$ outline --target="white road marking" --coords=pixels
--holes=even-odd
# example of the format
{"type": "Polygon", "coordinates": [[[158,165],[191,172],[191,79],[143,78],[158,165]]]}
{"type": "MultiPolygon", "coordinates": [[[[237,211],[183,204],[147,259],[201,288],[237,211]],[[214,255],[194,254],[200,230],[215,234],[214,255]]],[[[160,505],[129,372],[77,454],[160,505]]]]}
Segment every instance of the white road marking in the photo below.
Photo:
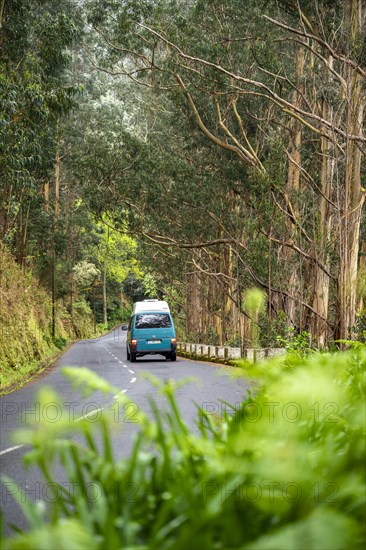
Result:
{"type": "Polygon", "coordinates": [[[81,416],[76,419],[75,422],[81,421],[81,420],[90,416],[96,413],[96,412],[103,411],[103,408],[96,408],[89,412],[84,415],[81,416]]]}
{"type": "Polygon", "coordinates": [[[24,447],[24,445],[19,445],[17,446],[11,447],[4,450],[0,452],[0,456],[14,451],[20,448],[24,447]]]}
{"type": "Polygon", "coordinates": [[[127,389],[123,389],[125,390],[122,390],[117,394],[113,397],[113,399],[117,399],[120,394],[123,394],[127,392],[127,389]]]}
{"type": "MultiPolygon", "coordinates": [[[[102,408],[96,408],[75,420],[76,422],[88,417],[99,412],[105,410],[102,408]]],[[[0,451],[0,456],[7,454],[16,450],[24,447],[24,445],[20,445],[12,447],[6,449],[2,451],[0,451]]],[[[115,356],[104,346],[103,346],[109,354],[113,355],[114,358],[118,360],[118,361],[124,368],[128,368],[128,366],[126,365],[115,356]]],[[[124,394],[129,390],[125,389],[124,389],[114,396],[113,399],[117,399],[120,394],[124,394]]],[[[137,379],[136,377],[135,377],[130,380],[130,383],[135,383],[137,379]]],[[[135,371],[128,369],[131,374],[135,374],[135,371]]]]}

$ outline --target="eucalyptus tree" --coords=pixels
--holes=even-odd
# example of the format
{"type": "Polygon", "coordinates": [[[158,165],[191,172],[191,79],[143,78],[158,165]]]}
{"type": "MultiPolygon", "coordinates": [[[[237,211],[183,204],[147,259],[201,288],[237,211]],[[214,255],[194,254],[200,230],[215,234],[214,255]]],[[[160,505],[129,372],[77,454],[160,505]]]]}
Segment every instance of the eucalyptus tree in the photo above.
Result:
{"type": "MultiPolygon", "coordinates": [[[[0,222],[1,236],[12,247],[21,263],[26,259],[29,236],[32,230],[36,230],[40,217],[44,230],[51,227],[53,222],[49,205],[49,186],[56,181],[55,170],[58,146],[60,121],[75,103],[76,88],[66,78],[65,71],[70,64],[70,48],[79,34],[75,3],[68,0],[2,0],[0,14],[0,40],[1,46],[0,69],[0,93],[1,111],[0,140],[1,144],[0,167],[1,189],[0,222]],[[47,210],[50,215],[43,215],[43,210],[47,210]]],[[[56,198],[56,212],[59,203],[56,198]]]]}
{"type": "Polygon", "coordinates": [[[128,232],[145,240],[146,244],[139,247],[139,256],[146,270],[153,270],[161,288],[175,298],[181,310],[184,299],[181,294],[186,283],[182,273],[196,269],[192,263],[190,241],[194,240],[222,242],[217,237],[217,221],[226,205],[221,198],[217,201],[218,194],[222,196],[222,185],[212,177],[213,165],[218,164],[217,153],[203,162],[202,150],[199,154],[196,150],[198,136],[189,136],[183,125],[172,130],[173,122],[179,117],[181,105],[156,96],[151,104],[151,96],[142,90],[136,89],[127,81],[115,82],[100,73],[94,73],[91,87],[84,67],[85,86],[86,90],[78,111],[70,119],[66,129],[68,154],[63,161],[69,181],[73,181],[74,192],[93,213],[108,228],[118,229],[122,234],[128,232]],[[207,216],[207,205],[211,203],[211,218],[203,225],[201,216],[207,216]],[[177,250],[168,252],[164,238],[168,233],[170,237],[169,244],[177,250]]]}
{"type": "MultiPolygon", "coordinates": [[[[151,90],[153,95],[164,94],[185,98],[187,108],[181,110],[181,116],[194,122],[208,141],[242,163],[245,174],[237,190],[244,210],[250,211],[253,219],[252,231],[272,243],[273,251],[285,263],[279,293],[291,323],[312,327],[319,335],[319,343],[324,344],[331,331],[345,338],[354,321],[358,251],[364,194],[360,178],[365,139],[363,132],[364,97],[361,90],[365,80],[364,59],[364,2],[353,0],[349,3],[320,1],[315,4],[307,2],[246,2],[213,0],[209,2],[129,2],[118,4],[89,1],[89,21],[105,45],[97,62],[104,69],[116,75],[126,75],[151,90]],[[330,328],[328,306],[330,291],[337,296],[338,312],[332,311],[333,320],[330,328]],[[258,191],[261,197],[259,209],[256,203],[258,191]],[[270,218],[267,213],[271,207],[274,215],[270,218]],[[298,304],[296,315],[292,306],[298,304]]],[[[234,237],[239,246],[254,238],[252,233],[234,237]]],[[[272,295],[272,284],[269,280],[264,285],[272,295]]]]}

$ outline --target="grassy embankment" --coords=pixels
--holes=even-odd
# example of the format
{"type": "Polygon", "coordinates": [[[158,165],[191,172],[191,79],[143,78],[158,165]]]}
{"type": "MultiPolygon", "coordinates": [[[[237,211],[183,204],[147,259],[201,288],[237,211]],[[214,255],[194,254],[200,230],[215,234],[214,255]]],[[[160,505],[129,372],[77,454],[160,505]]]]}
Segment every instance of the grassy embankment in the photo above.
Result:
{"type": "Polygon", "coordinates": [[[16,263],[14,259],[5,246],[0,244],[0,392],[5,392],[25,382],[31,375],[45,367],[50,360],[65,347],[68,341],[75,339],[74,333],[75,327],[80,338],[93,337],[93,320],[92,313],[87,303],[83,301],[74,305],[74,329],[71,325],[70,315],[61,299],[57,302],[56,313],[56,331],[57,337],[53,339],[51,333],[51,311],[52,307],[50,295],[39,284],[31,272],[22,270],[16,263]]]}

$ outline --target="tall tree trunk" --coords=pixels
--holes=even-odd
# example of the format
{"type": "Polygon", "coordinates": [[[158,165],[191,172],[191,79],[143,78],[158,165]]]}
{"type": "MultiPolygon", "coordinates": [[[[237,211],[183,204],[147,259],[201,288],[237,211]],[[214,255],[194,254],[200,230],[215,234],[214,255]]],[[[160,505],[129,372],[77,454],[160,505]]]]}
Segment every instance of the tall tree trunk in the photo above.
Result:
{"type": "MultiPolygon", "coordinates": [[[[198,341],[202,338],[202,334],[201,326],[202,328],[201,309],[201,275],[196,269],[192,275],[191,282],[191,286],[190,290],[191,298],[191,312],[192,330],[194,338],[198,341]]],[[[197,256],[198,265],[200,262],[200,251],[194,252],[192,253],[197,256]]]]}
{"type": "Polygon", "coordinates": [[[95,305],[96,300],[95,295],[95,283],[93,283],[92,291],[93,303],[93,326],[94,334],[96,334],[96,309],[95,305]]]}
{"type": "MultiPolygon", "coordinates": [[[[355,323],[357,288],[358,261],[360,228],[362,209],[365,198],[365,193],[361,188],[361,163],[362,153],[356,141],[350,138],[351,135],[362,136],[365,107],[365,97],[362,76],[347,63],[346,68],[347,94],[347,130],[345,179],[343,203],[344,207],[342,212],[340,228],[340,261],[338,283],[339,331],[340,339],[347,339],[351,328],[355,323]]],[[[351,52],[358,50],[362,37],[362,21],[361,0],[350,0],[349,7],[349,23],[351,52]]]]}
{"type": "Polygon", "coordinates": [[[234,296],[234,284],[235,282],[233,278],[233,255],[232,248],[228,247],[226,251],[225,258],[225,270],[226,274],[230,277],[227,284],[228,292],[225,296],[224,313],[224,328],[223,345],[231,337],[233,337],[237,331],[237,329],[234,324],[234,311],[235,305],[233,301],[229,296],[234,296]]]}
{"type": "Polygon", "coordinates": [[[44,193],[45,207],[45,211],[48,212],[49,212],[49,193],[50,189],[49,182],[46,182],[44,185],[44,193]]]}
{"type": "MultiPolygon", "coordinates": [[[[295,119],[291,119],[290,126],[290,132],[289,151],[292,161],[289,161],[287,187],[289,194],[300,189],[300,180],[301,172],[299,168],[301,164],[302,126],[301,122],[295,119]]],[[[298,46],[296,50],[296,72],[295,76],[296,80],[296,86],[293,95],[292,101],[295,106],[301,106],[303,93],[303,86],[302,81],[304,73],[304,65],[305,61],[304,50],[302,47],[298,46]]],[[[284,251],[285,263],[290,266],[289,283],[289,292],[295,296],[298,294],[300,286],[300,277],[296,253],[287,247],[284,251]]],[[[288,298],[286,302],[286,312],[290,326],[295,326],[297,323],[296,301],[288,298]]],[[[290,240],[294,239],[296,229],[291,221],[287,218],[286,224],[290,240]]]]}
{"type": "Polygon", "coordinates": [[[55,257],[55,253],[54,234],[53,236],[52,250],[51,267],[51,288],[52,304],[52,308],[51,313],[52,321],[51,330],[52,338],[55,339],[56,335],[56,286],[55,267],[56,261],[55,257]]]}
{"type": "Polygon", "coordinates": [[[54,339],[56,335],[56,257],[55,238],[57,230],[58,225],[59,211],[59,194],[61,174],[61,160],[59,150],[59,138],[57,138],[55,161],[55,195],[56,197],[54,214],[53,231],[52,246],[51,275],[52,297],[52,335],[54,339]]]}
{"type": "Polygon", "coordinates": [[[103,319],[104,325],[107,325],[108,321],[107,314],[107,299],[106,280],[106,265],[104,262],[103,275],[103,319]]]}
{"type": "MultiPolygon", "coordinates": [[[[201,282],[201,277],[193,263],[186,264],[189,269],[194,269],[187,274],[186,297],[186,334],[189,340],[196,340],[199,338],[201,326],[200,312],[201,308],[200,296],[201,282]]],[[[193,252],[193,257],[197,253],[193,252]]]]}
{"type": "Polygon", "coordinates": [[[28,240],[27,241],[28,234],[29,217],[30,211],[30,204],[28,204],[26,215],[24,222],[22,226],[22,233],[21,254],[21,259],[20,263],[24,270],[26,267],[27,248],[28,240]]]}
{"type": "MultiPolygon", "coordinates": [[[[330,243],[332,227],[332,207],[330,203],[332,195],[335,165],[334,148],[331,139],[326,137],[327,131],[323,126],[323,134],[320,138],[320,153],[321,157],[320,180],[320,186],[322,193],[319,198],[320,202],[317,241],[318,258],[328,271],[330,270],[330,243]]],[[[330,278],[318,265],[314,265],[314,281],[313,302],[312,306],[315,312],[312,317],[312,328],[311,332],[315,341],[319,347],[325,347],[327,342],[328,334],[328,316],[329,294],[330,278]]],[[[332,121],[333,117],[333,110],[325,98],[322,102],[322,116],[324,120],[332,121]]],[[[333,59],[329,57],[328,61],[331,68],[333,64],[333,59]]],[[[328,82],[330,76],[328,71],[328,82]]]]}
{"type": "Polygon", "coordinates": [[[70,314],[71,328],[74,333],[76,332],[75,328],[74,309],[74,299],[75,287],[73,274],[74,273],[70,272],[70,278],[69,282],[70,286],[70,314]]]}
{"type": "Polygon", "coordinates": [[[58,142],[56,151],[55,172],[55,220],[57,221],[59,216],[60,208],[60,191],[61,169],[61,161],[59,149],[59,144],[58,142]]]}
{"type": "Polygon", "coordinates": [[[362,313],[365,307],[366,289],[366,240],[364,240],[361,245],[360,261],[359,262],[358,278],[359,284],[357,300],[356,311],[358,313],[362,313]]]}

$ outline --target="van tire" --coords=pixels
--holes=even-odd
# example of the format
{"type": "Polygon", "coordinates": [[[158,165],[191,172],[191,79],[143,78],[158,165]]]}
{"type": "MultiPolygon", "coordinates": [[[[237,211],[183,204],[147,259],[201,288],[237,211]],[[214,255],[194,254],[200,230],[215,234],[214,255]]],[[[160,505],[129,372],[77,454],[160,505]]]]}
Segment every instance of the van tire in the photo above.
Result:
{"type": "Polygon", "coordinates": [[[130,361],[132,362],[136,362],[136,353],[132,352],[131,351],[130,357],[130,361]]]}
{"type": "Polygon", "coordinates": [[[170,355],[170,360],[172,361],[176,361],[176,352],[171,352],[170,355]]]}
{"type": "Polygon", "coordinates": [[[130,360],[131,358],[130,353],[128,347],[126,348],[127,356],[127,360],[130,360]]]}

